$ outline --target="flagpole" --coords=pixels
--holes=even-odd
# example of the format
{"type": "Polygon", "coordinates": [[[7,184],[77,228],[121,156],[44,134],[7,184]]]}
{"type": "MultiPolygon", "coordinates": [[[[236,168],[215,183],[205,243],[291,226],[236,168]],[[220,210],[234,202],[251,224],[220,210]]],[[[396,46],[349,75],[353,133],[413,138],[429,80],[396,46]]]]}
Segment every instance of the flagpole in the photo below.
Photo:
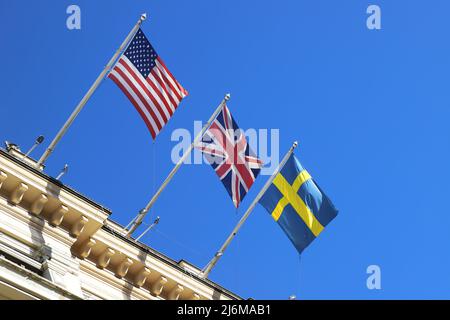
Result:
{"type": "Polygon", "coordinates": [[[250,205],[247,210],[219,250],[211,260],[201,272],[200,277],[207,278],[212,269],[216,264],[227,248],[249,216],[262,196],[263,196],[273,181],[275,177],[281,169],[285,164],[295,149],[298,145],[298,141],[295,141],[289,150],[266,183],[250,205]]]}
{"type": "Polygon", "coordinates": [[[144,209],[142,209],[134,219],[130,222],[126,228],[131,225],[130,229],[127,231],[126,236],[130,237],[135,230],[139,227],[146,215],[158,198],[167,185],[184,162],[195,146],[203,136],[206,131],[222,109],[223,107],[230,98],[230,94],[226,94],[224,98],[212,115],[208,121],[199,133],[186,151],[172,170],[144,209]]]}
{"type": "Polygon", "coordinates": [[[49,146],[39,160],[36,165],[38,168],[45,163],[47,159],[54,150],[56,146],[73,122],[102,81],[107,73],[111,68],[121,53],[130,41],[140,27],[143,21],[145,21],[147,17],[146,13],[143,13],[135,25],[121,45],[117,50],[106,66],[85,95],[67,120],[63,126],[59,131],[49,146]]]}

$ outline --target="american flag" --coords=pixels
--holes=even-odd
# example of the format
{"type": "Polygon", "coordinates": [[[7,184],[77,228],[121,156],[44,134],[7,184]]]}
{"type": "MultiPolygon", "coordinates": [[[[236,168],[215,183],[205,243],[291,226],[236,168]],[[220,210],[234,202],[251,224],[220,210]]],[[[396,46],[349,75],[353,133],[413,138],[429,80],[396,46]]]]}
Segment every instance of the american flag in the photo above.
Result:
{"type": "Polygon", "coordinates": [[[256,157],[248,144],[245,136],[236,123],[226,105],[224,105],[221,111],[204,135],[201,141],[196,147],[202,151],[220,179],[231,197],[236,208],[238,208],[240,203],[254,182],[260,172],[262,165],[262,161],[256,157]]]}
{"type": "Polygon", "coordinates": [[[108,77],[112,79],[119,87],[133,104],[145,122],[153,138],[154,139],[171,117],[182,100],[188,93],[178,82],[167,68],[150,43],[144,34],[141,29],[139,29],[123,54],[109,74],[108,77]]]}

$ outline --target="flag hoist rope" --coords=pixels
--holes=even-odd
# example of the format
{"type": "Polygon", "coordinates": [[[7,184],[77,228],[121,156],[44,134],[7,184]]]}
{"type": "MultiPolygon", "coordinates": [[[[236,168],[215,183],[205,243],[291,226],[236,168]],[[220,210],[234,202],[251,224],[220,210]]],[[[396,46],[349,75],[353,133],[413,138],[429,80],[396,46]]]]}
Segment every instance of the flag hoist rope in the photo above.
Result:
{"type": "Polygon", "coordinates": [[[245,222],[253,210],[260,199],[267,190],[273,181],[275,177],[284,166],[296,147],[298,146],[298,142],[294,142],[292,146],[277,167],[272,175],[255,198],[233,230],[217,253],[215,255],[202,271],[200,275],[203,278],[207,278],[209,274],[212,269],[216,264],[233,239],[236,235],[239,230],[245,222]]]}
{"type": "Polygon", "coordinates": [[[226,94],[224,98],[212,115],[208,121],[199,133],[189,147],[169,174],[152,198],[145,208],[141,210],[135,218],[129,223],[125,229],[129,229],[128,230],[125,236],[130,237],[133,233],[140,225],[148,212],[160,195],[170,181],[189,155],[195,146],[203,136],[206,131],[217,116],[219,114],[223,107],[230,98],[230,94],[226,94]]]}
{"type": "Polygon", "coordinates": [[[97,78],[91,87],[82,99],[77,106],[53,140],[42,156],[39,160],[37,164],[38,168],[45,163],[47,159],[54,150],[56,146],[87,102],[98,87],[105,76],[112,67],[122,52],[131,40],[140,27],[143,21],[146,21],[147,16],[144,12],[141,16],[136,24],[126,38],[105,67],[101,73],[97,78]]]}

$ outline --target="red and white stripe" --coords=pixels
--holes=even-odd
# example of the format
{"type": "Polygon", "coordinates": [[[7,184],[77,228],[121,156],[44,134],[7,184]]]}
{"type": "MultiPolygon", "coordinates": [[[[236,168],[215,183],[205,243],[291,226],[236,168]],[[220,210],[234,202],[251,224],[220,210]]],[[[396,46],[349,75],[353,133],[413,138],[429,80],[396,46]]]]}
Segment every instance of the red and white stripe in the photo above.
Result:
{"type": "Polygon", "coordinates": [[[118,85],[135,107],[145,122],[154,140],[158,134],[174,113],[183,98],[187,96],[188,92],[182,87],[170,72],[159,57],[156,60],[156,65],[151,71],[147,78],[144,78],[127,57],[123,54],[108,76],[118,85]]]}

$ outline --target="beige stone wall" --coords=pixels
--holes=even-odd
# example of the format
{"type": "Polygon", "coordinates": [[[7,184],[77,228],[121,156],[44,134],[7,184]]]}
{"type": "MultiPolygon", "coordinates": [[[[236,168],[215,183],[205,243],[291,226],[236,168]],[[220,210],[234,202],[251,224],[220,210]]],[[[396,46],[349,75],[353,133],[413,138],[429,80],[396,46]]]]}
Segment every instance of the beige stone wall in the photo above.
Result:
{"type": "Polygon", "coordinates": [[[240,299],[236,295],[199,276],[200,270],[186,262],[176,262],[144,245],[124,236],[122,227],[109,220],[110,211],[46,175],[34,168],[32,159],[22,159],[18,150],[0,151],[0,299],[134,299],[138,300],[177,299],[195,300],[204,299],[240,299]]]}

